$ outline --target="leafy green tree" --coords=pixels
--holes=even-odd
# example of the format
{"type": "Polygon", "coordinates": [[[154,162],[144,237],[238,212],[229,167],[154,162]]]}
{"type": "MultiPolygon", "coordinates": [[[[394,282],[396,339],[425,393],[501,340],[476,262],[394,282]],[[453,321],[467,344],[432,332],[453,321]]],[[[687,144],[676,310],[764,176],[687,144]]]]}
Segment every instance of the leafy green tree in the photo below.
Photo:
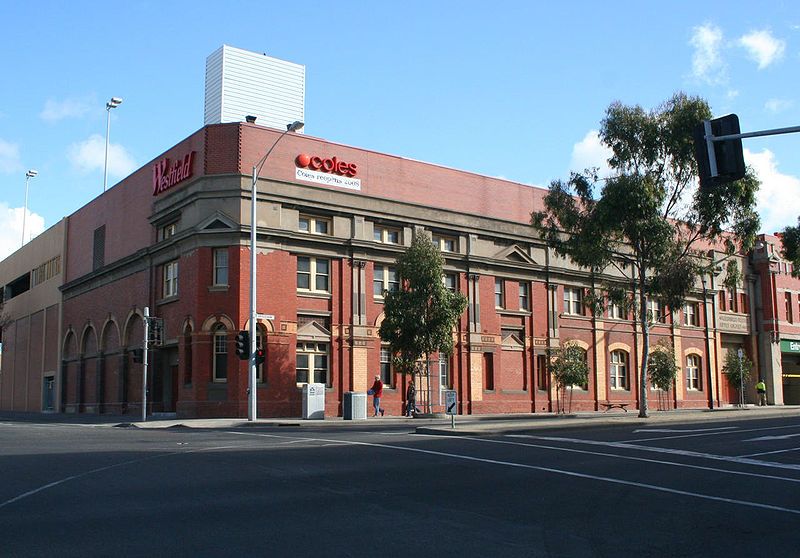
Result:
{"type": "Polygon", "coordinates": [[[752,361],[744,353],[740,359],[737,352],[728,351],[726,356],[725,363],[723,367],[723,373],[727,378],[730,385],[736,389],[739,395],[739,399],[743,404],[743,386],[747,383],[750,378],[753,365],[752,361]]]}
{"type": "MultiPolygon", "coordinates": [[[[397,291],[385,292],[384,305],[385,316],[379,331],[381,339],[388,343],[393,354],[395,368],[402,373],[414,375],[417,363],[423,356],[428,363],[430,354],[437,352],[450,355],[454,350],[453,329],[466,308],[467,300],[463,294],[449,291],[443,283],[443,256],[426,233],[417,233],[407,251],[398,257],[396,265],[401,287],[397,291]]],[[[429,405],[430,393],[427,399],[429,405]]]]}
{"type": "Polygon", "coordinates": [[[564,403],[566,403],[566,389],[569,388],[570,392],[568,407],[568,412],[571,412],[572,393],[575,386],[585,385],[588,381],[588,366],[586,356],[586,351],[572,341],[568,340],[564,342],[560,348],[552,350],[549,368],[556,386],[557,399],[558,412],[564,412],[564,403]]]}
{"type": "Polygon", "coordinates": [[[692,137],[693,128],[712,114],[706,101],[679,93],[652,111],[616,102],[610,105],[601,124],[600,140],[613,151],[608,163],[613,174],[601,181],[595,169],[572,173],[568,181],[554,180],[544,200],[545,210],[532,213],[532,224],[556,253],[591,271],[606,292],[634,285],[634,304],[643,339],[640,368],[640,417],[648,417],[647,386],[651,322],[646,311],[648,297],[662,301],[668,308],[679,308],[708,262],[698,254],[712,243],[723,242],[729,255],[753,246],[760,220],[754,208],[758,182],[751,172],[742,180],[711,188],[696,188],[697,174],[692,137]]]}
{"type": "MultiPolygon", "coordinates": [[[[656,345],[649,355],[648,368],[652,385],[662,391],[659,395],[669,392],[678,374],[678,366],[676,362],[672,345],[667,342],[661,342],[656,345]]],[[[663,404],[660,408],[664,408],[663,404]]]]}
{"type": "Polygon", "coordinates": [[[798,226],[793,227],[791,226],[784,228],[782,235],[782,252],[784,258],[792,262],[793,266],[792,274],[796,277],[800,275],[800,216],[798,219],[798,226]]]}

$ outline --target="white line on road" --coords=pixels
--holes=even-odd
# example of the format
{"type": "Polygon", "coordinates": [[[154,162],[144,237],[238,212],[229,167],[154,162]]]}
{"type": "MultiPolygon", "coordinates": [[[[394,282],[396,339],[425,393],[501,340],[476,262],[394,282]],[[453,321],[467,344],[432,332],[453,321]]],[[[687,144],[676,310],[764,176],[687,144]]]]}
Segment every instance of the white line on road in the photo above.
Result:
{"type": "Polygon", "coordinates": [[[742,441],[748,442],[769,441],[790,439],[791,438],[800,436],[800,432],[796,434],[792,434],[777,436],[766,436],[749,439],[742,441]]]}
{"type": "Polygon", "coordinates": [[[792,452],[795,451],[800,451],[800,446],[795,448],[784,449],[765,452],[756,453],[738,456],[741,457],[754,457],[764,455],[792,452]]]}
{"type": "Polygon", "coordinates": [[[725,430],[731,430],[739,428],[737,427],[731,426],[729,427],[723,427],[699,429],[672,429],[664,428],[638,429],[633,431],[633,433],[637,433],[641,432],[646,433],[686,433],[707,432],[725,430]]]}
{"type": "Polygon", "coordinates": [[[744,429],[728,432],[709,432],[688,434],[682,435],[647,438],[640,438],[623,441],[625,442],[633,442],[654,441],[683,438],[716,435],[723,435],[774,430],[781,429],[793,428],[797,429],[800,428],[800,424],[795,424],[793,425],[788,425],[771,427],[744,429]]]}
{"type": "MultiPolygon", "coordinates": [[[[800,515],[800,510],[761,503],[715,496],[674,489],[657,485],[642,483],[615,478],[599,476],[553,468],[513,462],[489,459],[454,453],[377,443],[345,440],[343,442],[350,445],[381,448],[399,451],[404,451],[468,461],[546,472],[572,477],[623,485],[672,494],[768,510],[800,515]]],[[[276,438],[291,438],[287,436],[270,434],[228,431],[229,434],[248,436],[276,438]]],[[[304,439],[328,442],[335,442],[338,440],[314,438],[306,438],[304,439]]]]}

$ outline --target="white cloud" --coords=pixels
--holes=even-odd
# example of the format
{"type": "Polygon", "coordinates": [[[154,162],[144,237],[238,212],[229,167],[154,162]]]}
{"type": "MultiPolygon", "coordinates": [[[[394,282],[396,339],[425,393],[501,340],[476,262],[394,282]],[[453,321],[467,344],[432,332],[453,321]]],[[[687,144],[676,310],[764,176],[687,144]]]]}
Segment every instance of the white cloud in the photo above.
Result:
{"type": "Polygon", "coordinates": [[[727,91],[726,96],[728,100],[732,100],[738,97],[740,93],[738,90],[732,90],[734,89],[727,91]]]}
{"type": "MultiPolygon", "coordinates": [[[[87,140],[71,145],[68,151],[68,157],[73,166],[82,172],[86,173],[98,170],[102,172],[104,167],[105,149],[105,138],[98,134],[92,134],[87,140]]],[[[108,154],[108,175],[122,179],[136,169],[136,164],[132,156],[122,145],[110,143],[108,154]]]]}
{"type": "Polygon", "coordinates": [[[8,174],[21,171],[23,167],[22,167],[18,145],[0,139],[0,172],[7,173],[8,174]]]}
{"type": "Polygon", "coordinates": [[[739,45],[745,48],[748,52],[749,57],[758,63],[758,69],[763,69],[781,58],[784,54],[786,45],[785,41],[774,38],[768,30],[755,31],[743,36],[739,40],[739,45]]]}
{"type": "Polygon", "coordinates": [[[52,123],[67,118],[80,118],[87,114],[93,107],[95,103],[93,98],[87,98],[81,99],[73,98],[69,98],[61,101],[50,99],[47,100],[44,107],[39,116],[42,120],[52,123]]]}
{"type": "MultiPolygon", "coordinates": [[[[0,260],[5,258],[16,250],[20,248],[22,239],[23,207],[11,208],[5,203],[0,202],[0,260]]],[[[25,222],[26,241],[40,234],[45,228],[44,226],[45,222],[43,217],[28,210],[25,222]]]]}
{"type": "Polygon", "coordinates": [[[573,146],[572,154],[570,164],[570,170],[577,171],[592,167],[598,167],[600,177],[608,177],[611,173],[607,161],[613,154],[612,150],[601,143],[598,130],[590,130],[584,137],[584,138],[573,146]]]}
{"type": "Polygon", "coordinates": [[[773,98],[768,100],[765,104],[765,108],[768,112],[775,113],[781,112],[793,106],[793,101],[784,99],[773,98]]]}
{"type": "Polygon", "coordinates": [[[762,224],[761,231],[770,233],[779,231],[789,225],[796,225],[800,210],[800,178],[780,173],[778,169],[778,164],[773,153],[766,149],[757,153],[744,148],[745,161],[756,173],[761,183],[757,198],[757,210],[761,218],[762,224]]]}
{"type": "Polygon", "coordinates": [[[726,82],[726,68],[720,53],[723,39],[723,34],[720,28],[711,24],[693,27],[690,43],[694,50],[692,58],[692,76],[710,84],[726,82]]]}

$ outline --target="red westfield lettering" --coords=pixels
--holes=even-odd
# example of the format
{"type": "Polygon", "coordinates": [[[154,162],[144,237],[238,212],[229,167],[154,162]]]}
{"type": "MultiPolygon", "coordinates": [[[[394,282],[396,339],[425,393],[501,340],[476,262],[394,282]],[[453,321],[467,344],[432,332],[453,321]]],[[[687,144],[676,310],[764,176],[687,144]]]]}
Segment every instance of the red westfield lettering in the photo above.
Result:
{"type": "Polygon", "coordinates": [[[165,158],[157,162],[153,166],[153,197],[160,194],[192,176],[193,157],[196,152],[192,151],[183,158],[176,161],[170,166],[169,159],[165,158]]]}
{"type": "Polygon", "coordinates": [[[306,154],[301,154],[296,157],[296,164],[298,167],[307,168],[318,171],[337,174],[345,176],[352,177],[357,174],[357,165],[354,163],[347,163],[339,160],[335,157],[329,158],[324,158],[317,156],[313,156],[306,154]]]}

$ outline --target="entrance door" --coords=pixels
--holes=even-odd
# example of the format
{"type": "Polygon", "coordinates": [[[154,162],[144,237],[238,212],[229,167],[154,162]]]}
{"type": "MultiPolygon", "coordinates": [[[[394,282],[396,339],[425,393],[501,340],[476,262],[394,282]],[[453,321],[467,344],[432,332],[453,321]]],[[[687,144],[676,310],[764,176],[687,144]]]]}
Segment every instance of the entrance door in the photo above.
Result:
{"type": "Polygon", "coordinates": [[[42,411],[54,411],[55,395],[55,381],[54,376],[45,376],[43,384],[43,402],[42,411]]]}

